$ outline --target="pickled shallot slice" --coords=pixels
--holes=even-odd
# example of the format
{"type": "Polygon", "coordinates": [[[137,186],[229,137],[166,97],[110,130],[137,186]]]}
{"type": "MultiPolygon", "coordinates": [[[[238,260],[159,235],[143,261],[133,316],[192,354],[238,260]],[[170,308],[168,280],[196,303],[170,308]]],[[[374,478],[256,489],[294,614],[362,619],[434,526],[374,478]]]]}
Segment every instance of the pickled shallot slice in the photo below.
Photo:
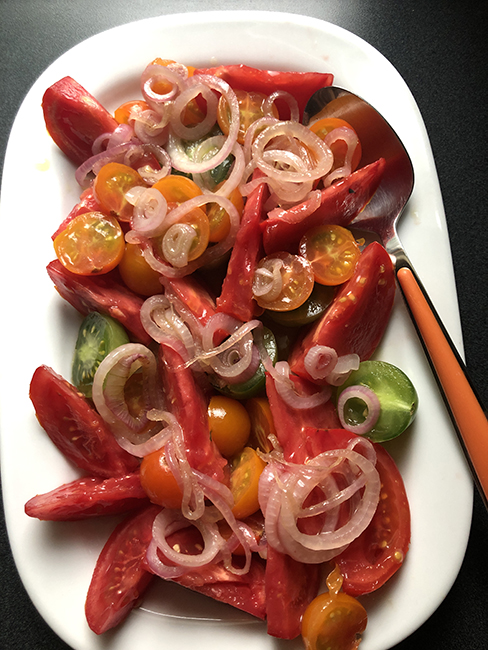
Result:
{"type": "Polygon", "coordinates": [[[348,430],[359,435],[363,435],[371,430],[375,425],[379,417],[381,409],[379,398],[375,392],[367,386],[361,385],[355,385],[345,388],[340,394],[337,405],[337,409],[340,421],[343,427],[348,430]],[[364,405],[363,413],[365,418],[360,422],[354,423],[346,419],[344,415],[346,404],[350,400],[360,400],[364,405]]]}

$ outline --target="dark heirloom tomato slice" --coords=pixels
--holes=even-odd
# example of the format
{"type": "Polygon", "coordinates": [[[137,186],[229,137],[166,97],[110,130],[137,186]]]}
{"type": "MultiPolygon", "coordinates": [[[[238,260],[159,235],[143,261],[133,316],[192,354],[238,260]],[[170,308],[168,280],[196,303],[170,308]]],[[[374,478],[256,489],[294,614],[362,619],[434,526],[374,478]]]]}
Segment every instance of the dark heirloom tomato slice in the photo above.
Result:
{"type": "Polygon", "coordinates": [[[79,165],[89,158],[92,154],[92,146],[97,137],[106,133],[112,133],[117,127],[117,122],[112,116],[93,96],[71,77],[66,76],[51,86],[45,91],[42,101],[42,107],[47,130],[56,144],[70,160],[79,165]]]}
{"type": "Polygon", "coordinates": [[[221,482],[225,481],[227,462],[210,439],[207,403],[201,389],[197,384],[191,369],[186,367],[184,362],[186,350],[181,341],[173,340],[168,338],[167,342],[161,342],[159,356],[161,377],[169,409],[178,421],[182,429],[187,457],[191,467],[216,479],[221,482]]]}
{"type": "Polygon", "coordinates": [[[97,634],[101,634],[119,624],[137,604],[153,578],[153,574],[147,571],[144,563],[146,552],[152,537],[152,525],[155,517],[161,510],[159,506],[150,505],[134,515],[128,517],[116,527],[103,548],[97,562],[88,591],[85,607],[85,613],[89,627],[97,634]]]}
{"type": "Polygon", "coordinates": [[[356,597],[374,591],[383,585],[402,565],[409,547],[411,531],[409,504],[401,475],[393,459],[381,445],[375,444],[377,459],[376,466],[381,478],[381,490],[378,508],[369,526],[336,560],[344,579],[343,591],[356,597]]]}
{"type": "Polygon", "coordinates": [[[30,386],[30,396],[39,422],[53,442],[66,457],[81,469],[95,476],[108,477],[122,476],[138,469],[139,461],[120,447],[104,421],[80,392],[73,386],[50,368],[44,365],[37,368],[32,378],[30,386]]]}
{"type": "Polygon", "coordinates": [[[347,177],[333,184],[325,189],[321,190],[321,205],[310,214],[310,199],[287,210],[279,210],[271,212],[267,220],[263,222],[263,245],[267,255],[277,251],[287,250],[291,252],[296,252],[300,240],[310,229],[323,224],[336,224],[344,227],[348,225],[370,200],[375,192],[381,180],[385,165],[384,159],[380,159],[375,162],[354,172],[347,177]]]}
{"type": "MultiPolygon", "coordinates": [[[[208,74],[215,75],[223,79],[235,90],[253,91],[269,95],[277,90],[283,90],[289,92],[297,100],[301,117],[306,104],[312,94],[320,88],[331,85],[333,81],[333,75],[329,73],[286,71],[277,71],[263,70],[241,64],[225,65],[216,67],[195,69],[194,74],[208,74]]],[[[281,119],[288,119],[284,114],[281,119]]]]}
{"type": "Polygon", "coordinates": [[[60,295],[76,309],[85,316],[92,311],[99,311],[119,321],[134,338],[144,344],[149,344],[152,340],[143,327],[140,318],[140,310],[144,300],[124,286],[118,279],[118,275],[114,272],[101,276],[90,277],[77,275],[68,271],[57,259],[48,264],[47,269],[48,274],[60,295]]]}
{"type": "Polygon", "coordinates": [[[327,311],[295,345],[289,358],[289,362],[291,371],[305,378],[310,379],[304,364],[305,355],[314,345],[324,345],[335,349],[339,356],[353,353],[358,354],[361,360],[368,359],[373,353],[380,341],[388,323],[395,295],[395,277],[392,262],[386,250],[378,242],[373,242],[364,249],[358,262],[353,277],[342,286],[335,299],[327,311]]]}
{"type": "MultiPolygon", "coordinates": [[[[257,306],[254,300],[252,288],[255,270],[262,252],[262,237],[260,225],[264,215],[264,205],[267,195],[267,186],[263,183],[254,189],[248,197],[243,211],[241,223],[231,255],[221,294],[217,299],[217,311],[226,313],[244,322],[251,320],[256,310],[257,306]]],[[[259,172],[254,172],[253,179],[263,175],[259,172]]]]}
{"type": "Polygon", "coordinates": [[[132,473],[124,476],[104,479],[97,477],[88,477],[77,479],[61,486],[47,493],[35,496],[26,503],[25,508],[26,514],[41,520],[58,521],[71,521],[126,512],[147,505],[147,496],[141,486],[139,473],[132,473]]]}
{"type": "Polygon", "coordinates": [[[292,639],[298,636],[301,630],[301,618],[308,605],[317,595],[321,580],[321,570],[320,565],[304,564],[268,546],[266,568],[266,600],[267,630],[269,635],[284,639],[292,639]]]}

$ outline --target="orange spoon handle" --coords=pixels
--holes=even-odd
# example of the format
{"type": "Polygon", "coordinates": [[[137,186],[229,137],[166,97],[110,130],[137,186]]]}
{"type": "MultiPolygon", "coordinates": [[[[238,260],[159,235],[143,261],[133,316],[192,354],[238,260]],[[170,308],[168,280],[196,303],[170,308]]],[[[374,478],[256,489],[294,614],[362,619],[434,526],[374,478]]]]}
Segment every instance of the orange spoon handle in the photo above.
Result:
{"type": "Polygon", "coordinates": [[[484,409],[467,375],[465,365],[436,313],[410,268],[404,266],[397,271],[398,281],[432,366],[471,467],[478,488],[488,508],[488,420],[484,409]]]}

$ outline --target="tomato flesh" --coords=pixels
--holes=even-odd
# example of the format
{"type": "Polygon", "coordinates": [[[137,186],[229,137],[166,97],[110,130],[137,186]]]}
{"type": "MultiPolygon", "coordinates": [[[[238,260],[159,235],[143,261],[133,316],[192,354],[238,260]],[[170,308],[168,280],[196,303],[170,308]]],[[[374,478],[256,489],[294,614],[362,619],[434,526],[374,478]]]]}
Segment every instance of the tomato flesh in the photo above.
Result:
{"type": "Polygon", "coordinates": [[[316,227],[306,233],[299,244],[299,253],[310,262],[314,275],[315,281],[321,284],[331,286],[339,285],[350,279],[354,273],[355,268],[361,254],[359,246],[350,230],[337,225],[331,224],[316,227]]]}
{"type": "Polygon", "coordinates": [[[302,305],[309,297],[313,289],[314,279],[313,271],[310,263],[303,257],[284,252],[280,252],[263,258],[259,263],[254,277],[253,290],[254,298],[261,307],[274,311],[290,311],[302,305]],[[274,283],[269,292],[261,293],[261,286],[275,282],[271,278],[277,277],[275,290],[274,283]]]}

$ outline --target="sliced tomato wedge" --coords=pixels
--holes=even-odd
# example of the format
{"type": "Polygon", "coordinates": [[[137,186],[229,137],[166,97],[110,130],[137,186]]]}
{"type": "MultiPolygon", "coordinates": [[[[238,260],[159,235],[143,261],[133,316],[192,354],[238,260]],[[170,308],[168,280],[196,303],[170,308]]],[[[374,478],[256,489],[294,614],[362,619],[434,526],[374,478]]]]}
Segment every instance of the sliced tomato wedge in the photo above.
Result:
{"type": "Polygon", "coordinates": [[[381,445],[375,444],[377,458],[376,465],[381,481],[381,490],[378,508],[369,526],[336,560],[344,579],[343,584],[344,592],[353,596],[359,596],[374,591],[383,585],[402,565],[410,544],[411,530],[410,509],[402,477],[393,459],[381,445]]]}
{"type": "Polygon", "coordinates": [[[135,339],[147,345],[152,340],[143,327],[140,318],[140,310],[144,299],[131,291],[122,284],[116,271],[100,276],[80,276],[68,271],[57,259],[47,265],[48,274],[60,295],[84,316],[93,311],[97,311],[112,317],[120,322],[135,339]]]}
{"type": "Polygon", "coordinates": [[[145,567],[144,562],[146,552],[152,537],[152,525],[155,517],[161,510],[159,506],[150,505],[134,515],[128,517],[116,527],[103,548],[98,559],[88,591],[85,607],[86,618],[89,626],[96,634],[100,634],[118,625],[129,613],[138,602],[154,577],[145,567]]]}
{"type": "Polygon", "coordinates": [[[71,77],[67,76],[61,79],[46,90],[42,100],[42,107],[47,130],[56,144],[71,161],[79,165],[92,156],[92,146],[97,137],[106,133],[112,133],[117,127],[117,121],[90,93],[71,77]]]}
{"type": "Polygon", "coordinates": [[[353,277],[343,285],[329,308],[304,336],[296,342],[289,358],[289,362],[291,371],[307,379],[311,379],[305,368],[304,359],[309,350],[316,345],[323,345],[333,348],[339,356],[353,353],[358,354],[362,361],[370,358],[380,341],[388,323],[395,295],[395,275],[391,260],[385,249],[378,242],[373,242],[364,249],[356,266],[353,277]]]}
{"type": "Polygon", "coordinates": [[[286,250],[290,252],[296,252],[300,240],[310,229],[323,224],[335,224],[346,227],[365,206],[369,202],[376,190],[382,178],[385,166],[385,160],[381,158],[375,162],[354,172],[344,179],[338,181],[325,189],[321,190],[321,202],[319,207],[311,212],[312,198],[287,210],[277,209],[270,212],[267,220],[263,222],[263,243],[266,254],[286,250]]]}
{"type": "Polygon", "coordinates": [[[39,422],[59,450],[78,467],[92,475],[106,478],[126,475],[137,470],[139,463],[138,459],[121,448],[106,424],[83,395],[71,384],[46,365],[36,368],[30,384],[30,396],[39,422]]]}
{"type": "Polygon", "coordinates": [[[26,515],[42,520],[55,521],[71,521],[106,515],[124,513],[148,504],[147,496],[141,486],[139,473],[132,473],[124,476],[104,479],[97,477],[84,477],[63,485],[45,494],[37,495],[28,501],[25,506],[26,515]]]}

